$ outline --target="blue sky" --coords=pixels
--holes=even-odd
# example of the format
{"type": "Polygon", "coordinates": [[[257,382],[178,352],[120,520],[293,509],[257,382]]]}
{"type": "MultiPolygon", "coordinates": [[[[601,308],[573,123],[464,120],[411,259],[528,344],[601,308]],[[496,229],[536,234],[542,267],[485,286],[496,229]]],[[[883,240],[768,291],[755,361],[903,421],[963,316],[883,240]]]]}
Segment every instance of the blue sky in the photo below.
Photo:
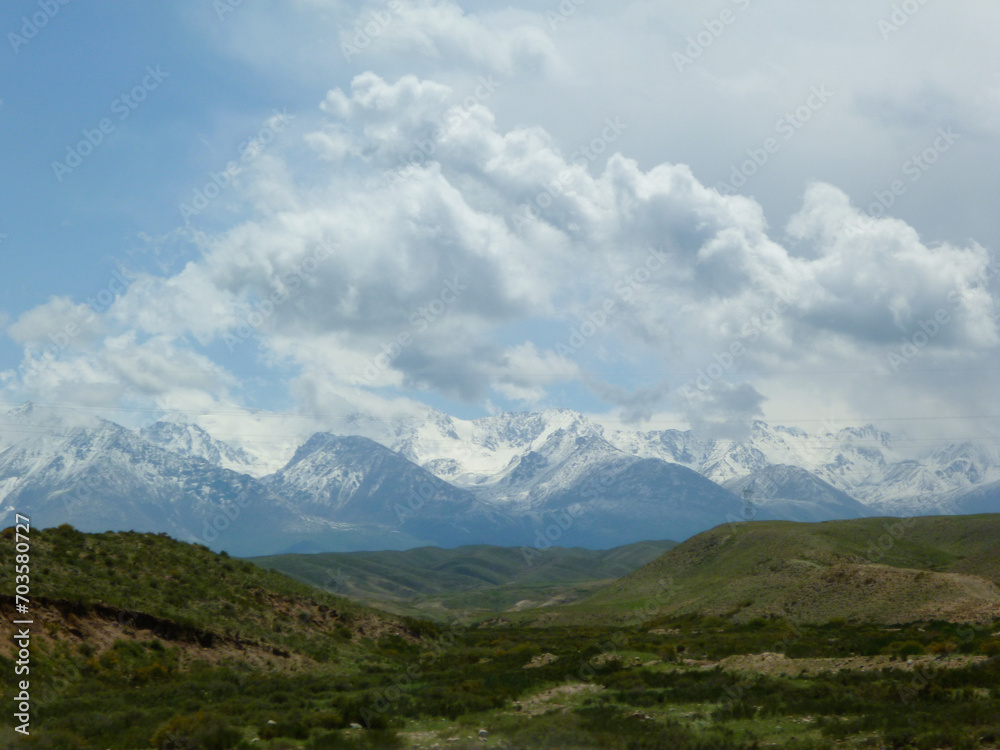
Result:
{"type": "Polygon", "coordinates": [[[4,135],[0,310],[0,399],[84,406],[109,415],[273,411],[331,420],[356,410],[384,416],[419,413],[425,404],[468,418],[506,409],[572,408],[641,426],[691,426],[711,434],[736,435],[757,417],[811,429],[833,422],[879,421],[887,429],[952,436],[996,436],[994,388],[1000,343],[995,200],[1000,191],[1000,61],[992,38],[1000,11],[975,2],[847,2],[829,8],[735,0],[696,4],[539,2],[458,4],[442,0],[245,2],[7,2],[0,8],[0,122],[4,135]],[[52,165],[82,149],[87,153],[71,171],[52,165]],[[198,190],[215,196],[196,211],[198,190]]]}

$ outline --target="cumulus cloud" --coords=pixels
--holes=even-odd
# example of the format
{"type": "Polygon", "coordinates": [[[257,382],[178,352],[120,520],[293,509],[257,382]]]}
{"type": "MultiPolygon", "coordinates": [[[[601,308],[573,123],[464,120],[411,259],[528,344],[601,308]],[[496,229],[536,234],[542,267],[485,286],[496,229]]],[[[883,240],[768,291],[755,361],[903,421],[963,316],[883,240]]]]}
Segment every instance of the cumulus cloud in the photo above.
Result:
{"type": "Polygon", "coordinates": [[[465,11],[458,4],[437,0],[394,0],[386,5],[372,6],[361,12],[352,26],[341,30],[340,45],[348,58],[367,52],[371,57],[413,58],[508,75],[515,73],[539,74],[549,72],[559,64],[559,55],[549,35],[536,25],[517,22],[510,13],[498,12],[476,13],[465,11]]]}
{"type": "Polygon", "coordinates": [[[15,341],[31,348],[46,347],[62,348],[66,346],[83,347],[101,333],[102,326],[98,310],[82,303],[77,303],[66,297],[52,297],[49,301],[26,312],[7,327],[7,334],[15,341]]]}
{"type": "Polygon", "coordinates": [[[630,390],[611,383],[600,382],[588,377],[587,381],[590,388],[606,402],[619,406],[618,420],[625,425],[633,425],[650,420],[660,411],[664,401],[671,391],[670,384],[665,382],[657,384],[651,387],[642,387],[630,390]]]}
{"type": "Polygon", "coordinates": [[[9,392],[22,400],[35,399],[57,403],[80,403],[92,406],[113,406],[123,400],[138,400],[148,404],[210,399],[236,384],[235,380],[209,358],[191,351],[185,342],[157,336],[140,341],[134,330],[93,341],[86,349],[50,348],[38,353],[28,351],[18,370],[18,378],[8,383],[9,392]]]}
{"type": "MultiPolygon", "coordinates": [[[[891,348],[937,317],[937,328],[919,348],[927,358],[996,350],[998,295],[989,252],[977,242],[930,244],[901,219],[868,219],[838,187],[814,182],[783,230],[770,229],[760,202],[709,188],[684,164],[660,163],[645,168],[615,145],[629,125],[609,119],[599,124],[589,144],[602,144],[603,159],[565,147],[541,126],[500,126],[491,109],[488,81],[470,101],[448,84],[407,75],[391,80],[367,71],[327,95],[319,107],[323,121],[301,138],[310,155],[275,147],[239,187],[259,205],[251,219],[197,240],[201,256],[170,277],[142,277],[87,329],[94,351],[56,363],[35,384],[56,391],[77,379],[94,399],[109,397],[115,387],[149,398],[223,398],[236,383],[196,349],[222,345],[298,371],[290,386],[299,402],[323,413],[347,414],[354,405],[388,402],[414,409],[413,395],[431,393],[470,403],[538,404],[557,386],[579,383],[630,421],[648,420],[673,393],[672,405],[693,427],[731,437],[782,395],[771,375],[810,368],[884,369],[891,348]],[[629,390],[602,373],[608,361],[648,375],[648,384],[629,390]]],[[[378,41],[434,54],[477,56],[499,70],[527,64],[546,46],[532,35],[458,44],[460,32],[479,22],[446,3],[402,3],[414,23],[389,23],[378,41]]],[[[19,318],[7,331],[25,346],[43,341],[84,307],[56,298],[19,318]]]]}

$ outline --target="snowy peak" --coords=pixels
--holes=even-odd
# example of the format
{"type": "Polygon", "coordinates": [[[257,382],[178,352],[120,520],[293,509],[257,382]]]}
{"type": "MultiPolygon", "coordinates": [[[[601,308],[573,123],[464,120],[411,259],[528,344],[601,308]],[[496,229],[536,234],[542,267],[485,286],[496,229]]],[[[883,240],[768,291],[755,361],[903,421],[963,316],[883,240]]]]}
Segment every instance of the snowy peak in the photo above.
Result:
{"type": "MultiPolygon", "coordinates": [[[[40,524],[68,522],[85,529],[144,528],[196,540],[206,524],[241,497],[253,498],[254,506],[241,507],[235,525],[251,550],[306,540],[327,549],[361,549],[491,542],[530,543],[538,528],[561,528],[567,542],[620,544],[651,537],[697,533],[743,512],[745,493],[761,515],[802,521],[857,517],[871,514],[900,515],[1000,510],[1000,447],[985,441],[964,441],[903,455],[890,436],[871,425],[816,432],[755,422],[745,440],[705,439],[688,430],[635,431],[606,428],[571,410],[499,414],[468,421],[432,410],[389,418],[359,415],[335,423],[337,432],[319,432],[274,451],[268,428],[279,414],[242,422],[213,422],[207,415],[196,424],[165,420],[135,432],[82,411],[26,404],[0,415],[0,521],[16,508],[37,513],[40,524]],[[239,448],[215,437],[212,425],[248,441],[239,448]]],[[[285,429],[297,435],[305,422],[298,422],[285,429]]]]}
{"type": "Polygon", "coordinates": [[[975,485],[994,482],[1000,480],[1000,445],[986,445],[969,442],[964,442],[937,450],[932,454],[930,462],[936,469],[937,476],[945,481],[971,487],[975,485]]]}
{"type": "Polygon", "coordinates": [[[0,415],[0,450],[7,446],[35,437],[48,437],[66,434],[70,430],[76,427],[98,427],[101,423],[112,424],[93,415],[70,409],[42,406],[27,402],[0,415]]]}
{"type": "Polygon", "coordinates": [[[887,433],[880,431],[871,423],[859,428],[844,428],[836,433],[837,439],[842,442],[865,441],[878,444],[886,448],[891,448],[891,436],[887,433]]]}
{"type": "Polygon", "coordinates": [[[200,458],[220,467],[243,473],[253,474],[257,463],[254,458],[248,451],[215,439],[206,431],[195,424],[164,421],[160,421],[140,430],[140,435],[147,440],[167,450],[186,455],[200,458]]]}
{"type": "Polygon", "coordinates": [[[494,533],[497,539],[510,539],[517,524],[491,510],[470,493],[447,483],[400,455],[368,438],[317,433],[306,442],[284,468],[264,480],[267,486],[305,512],[328,521],[368,526],[424,540],[428,543],[482,541],[494,533]]]}

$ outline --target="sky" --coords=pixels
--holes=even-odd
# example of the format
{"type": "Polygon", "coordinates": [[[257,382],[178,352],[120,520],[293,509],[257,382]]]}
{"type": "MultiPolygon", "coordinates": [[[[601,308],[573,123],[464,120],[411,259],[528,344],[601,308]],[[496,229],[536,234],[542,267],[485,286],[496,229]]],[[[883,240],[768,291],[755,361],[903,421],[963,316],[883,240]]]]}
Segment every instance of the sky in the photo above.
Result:
{"type": "Polygon", "coordinates": [[[815,432],[869,422],[923,446],[963,438],[997,442],[1000,329],[997,198],[1000,194],[1000,7],[974,0],[848,0],[835,4],[734,0],[693,3],[575,0],[529,2],[181,0],[175,2],[12,0],[0,5],[0,126],[4,135],[0,231],[0,402],[75,406],[127,424],[164,416],[224,418],[234,435],[256,415],[282,415],[329,427],[356,411],[382,418],[419,418],[428,406],[462,418],[564,407],[636,429],[692,428],[707,436],[739,438],[755,418],[815,432]]]}

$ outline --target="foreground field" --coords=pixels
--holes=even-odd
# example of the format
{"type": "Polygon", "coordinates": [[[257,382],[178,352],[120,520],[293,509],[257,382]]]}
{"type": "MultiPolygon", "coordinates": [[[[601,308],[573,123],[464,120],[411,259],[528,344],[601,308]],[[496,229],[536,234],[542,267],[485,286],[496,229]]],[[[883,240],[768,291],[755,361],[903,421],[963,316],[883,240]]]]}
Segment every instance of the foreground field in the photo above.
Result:
{"type": "MultiPolygon", "coordinates": [[[[652,750],[656,748],[988,748],[1000,746],[1000,620],[877,623],[858,618],[811,623],[775,616],[745,619],[742,607],[727,616],[663,613],[675,589],[665,587],[617,624],[598,619],[541,626],[494,614],[454,614],[435,622],[383,614],[238,560],[158,536],[133,534],[86,535],[65,527],[34,536],[35,565],[47,597],[36,601],[36,631],[32,645],[33,720],[27,741],[4,725],[0,746],[64,749],[246,750],[426,748],[483,748],[652,750]]],[[[6,636],[0,662],[5,696],[14,688],[13,656],[6,636]]],[[[7,624],[15,617],[5,591],[0,615],[7,624]]]]}

